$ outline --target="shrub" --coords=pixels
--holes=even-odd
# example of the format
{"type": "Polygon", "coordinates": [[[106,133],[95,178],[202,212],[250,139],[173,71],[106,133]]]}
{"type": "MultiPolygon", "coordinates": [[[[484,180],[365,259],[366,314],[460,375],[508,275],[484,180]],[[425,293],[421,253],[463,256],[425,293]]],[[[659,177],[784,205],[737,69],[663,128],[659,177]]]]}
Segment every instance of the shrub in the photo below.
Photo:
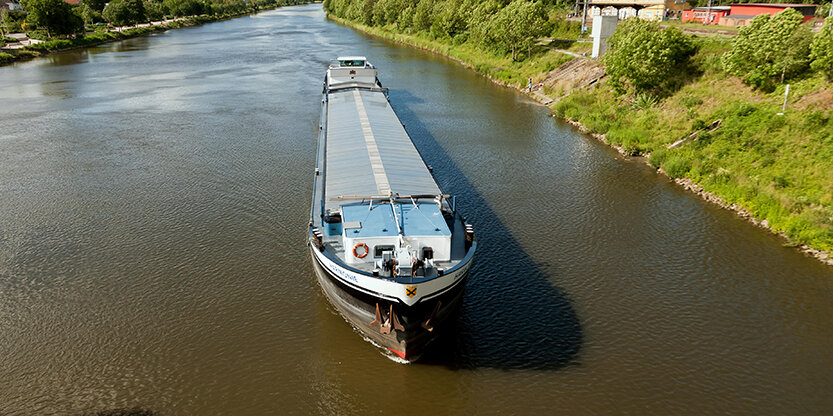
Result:
{"type": "Polygon", "coordinates": [[[745,83],[761,90],[772,91],[778,79],[782,83],[787,79],[797,76],[805,72],[809,64],[810,44],[812,37],[807,26],[802,26],[803,16],[794,9],[789,8],[772,16],[763,14],[752,19],[750,26],[741,28],[733,42],[731,50],[723,55],[722,59],[724,70],[729,73],[742,78],[745,83]]]}
{"type": "Polygon", "coordinates": [[[678,156],[676,156],[669,159],[663,164],[663,168],[670,177],[675,178],[680,178],[685,177],[686,173],[691,169],[691,164],[689,161],[678,156]]]}
{"type": "Polygon", "coordinates": [[[787,187],[791,184],[790,183],[789,179],[784,175],[776,175],[773,179],[772,181],[773,185],[776,189],[782,189],[787,187]]]}
{"type": "Polygon", "coordinates": [[[28,49],[42,51],[51,51],[73,47],[72,41],[65,39],[55,39],[31,45],[27,47],[28,49]]]}
{"type": "Polygon", "coordinates": [[[660,147],[651,152],[648,158],[648,162],[653,166],[657,168],[661,167],[663,163],[668,157],[668,151],[664,148],[660,147]]]}
{"type": "Polygon", "coordinates": [[[658,99],[652,95],[647,93],[641,93],[637,94],[634,100],[633,107],[637,109],[646,109],[650,108],[654,106],[658,103],[658,99]]]}
{"type": "Polygon", "coordinates": [[[28,13],[26,19],[27,24],[33,27],[42,27],[46,29],[48,35],[63,35],[75,33],[83,31],[84,25],[83,19],[74,11],[74,7],[62,0],[22,0],[21,5],[28,13]]]}
{"type": "Polygon", "coordinates": [[[686,108],[690,109],[699,106],[703,104],[703,100],[696,96],[692,95],[686,95],[680,99],[680,104],[686,108]]]}
{"type": "Polygon", "coordinates": [[[620,94],[626,92],[628,84],[638,93],[657,93],[668,84],[670,78],[688,63],[689,58],[695,53],[695,47],[691,39],[676,28],[661,29],[658,22],[651,22],[639,19],[628,19],[621,23],[609,41],[609,49],[602,59],[610,79],[611,84],[620,94]]]}
{"type": "Polygon", "coordinates": [[[828,80],[833,81],[833,17],[827,17],[821,31],[814,36],[811,46],[810,58],[812,61],[811,68],[824,74],[828,80]]]}
{"type": "Polygon", "coordinates": [[[15,57],[12,55],[7,53],[1,52],[0,53],[0,63],[4,63],[2,64],[8,63],[13,61],[15,57]]]}

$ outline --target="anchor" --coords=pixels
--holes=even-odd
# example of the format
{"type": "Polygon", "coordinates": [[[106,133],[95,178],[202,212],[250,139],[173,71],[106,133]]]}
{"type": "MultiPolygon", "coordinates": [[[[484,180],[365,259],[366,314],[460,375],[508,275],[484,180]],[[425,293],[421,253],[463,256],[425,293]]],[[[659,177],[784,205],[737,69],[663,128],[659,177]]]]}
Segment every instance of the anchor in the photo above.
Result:
{"type": "Polygon", "coordinates": [[[436,316],[441,306],[442,302],[438,301],[434,309],[428,319],[420,325],[428,331],[431,332],[434,330],[434,325],[432,321],[436,316]]]}
{"type": "Polygon", "coordinates": [[[370,327],[380,326],[382,322],[382,320],[378,303],[376,303],[375,315],[375,319],[371,322],[369,323],[370,327]]]}
{"type": "Polygon", "coordinates": [[[393,310],[393,304],[390,305],[390,311],[387,319],[382,322],[382,316],[380,312],[379,304],[376,302],[375,318],[369,325],[372,327],[379,326],[380,334],[390,334],[391,329],[402,331],[406,328],[402,325],[399,321],[393,310]]]}
{"type": "Polygon", "coordinates": [[[393,306],[391,303],[390,310],[390,316],[393,324],[393,328],[396,330],[404,332],[405,328],[404,327],[399,321],[393,310],[393,306]]]}
{"type": "Polygon", "coordinates": [[[400,331],[404,331],[404,327],[399,321],[393,310],[393,306],[391,303],[390,307],[390,311],[387,320],[381,325],[380,329],[380,333],[385,334],[385,335],[390,334],[392,328],[400,331]]]}

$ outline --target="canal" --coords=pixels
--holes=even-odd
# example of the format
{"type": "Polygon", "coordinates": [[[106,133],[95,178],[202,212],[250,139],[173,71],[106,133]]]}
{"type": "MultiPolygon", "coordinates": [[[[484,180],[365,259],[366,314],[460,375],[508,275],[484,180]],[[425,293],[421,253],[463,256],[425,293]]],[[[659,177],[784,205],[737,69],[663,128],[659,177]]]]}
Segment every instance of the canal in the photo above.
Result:
{"type": "Polygon", "coordinates": [[[80,415],[137,413],[158,415],[371,414],[448,414],[818,415],[833,412],[833,270],[795,251],[764,231],[685,192],[638,161],[629,160],[549,116],[547,110],[514,91],[500,87],[445,58],[365,36],[326,20],[319,4],[296,7],[59,54],[0,68],[0,415],[80,415]],[[364,54],[377,65],[394,107],[440,183],[474,224],[481,244],[458,321],[420,364],[398,365],[362,339],[328,304],[316,284],[305,244],[323,75],[328,61],[340,54],[364,54]]]}

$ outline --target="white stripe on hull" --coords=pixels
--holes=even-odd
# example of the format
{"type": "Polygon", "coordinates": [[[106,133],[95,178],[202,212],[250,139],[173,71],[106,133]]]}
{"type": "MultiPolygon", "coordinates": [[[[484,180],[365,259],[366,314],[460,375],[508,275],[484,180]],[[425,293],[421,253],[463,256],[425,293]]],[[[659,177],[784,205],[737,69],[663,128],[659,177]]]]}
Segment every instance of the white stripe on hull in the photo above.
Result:
{"type": "Polygon", "coordinates": [[[459,281],[465,277],[470,266],[470,261],[455,271],[422,283],[400,283],[389,280],[361,274],[345,269],[324,255],[317,249],[312,249],[321,265],[337,279],[348,286],[372,296],[376,296],[391,301],[400,301],[408,306],[413,305],[422,299],[428,300],[444,293],[454,287],[459,281]],[[406,286],[417,286],[417,291],[413,297],[409,297],[406,290],[406,286]]]}

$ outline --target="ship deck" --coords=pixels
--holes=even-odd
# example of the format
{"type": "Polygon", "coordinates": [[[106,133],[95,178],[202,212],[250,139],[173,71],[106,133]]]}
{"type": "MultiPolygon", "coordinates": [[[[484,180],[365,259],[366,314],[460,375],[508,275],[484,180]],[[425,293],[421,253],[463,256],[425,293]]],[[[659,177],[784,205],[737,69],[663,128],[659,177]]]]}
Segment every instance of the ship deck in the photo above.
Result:
{"type": "Polygon", "coordinates": [[[360,200],[364,197],[397,194],[402,196],[415,195],[441,195],[440,190],[434,179],[392,108],[383,92],[358,89],[329,92],[326,119],[326,141],[324,171],[324,209],[336,209],[347,200],[360,200]]]}
{"type": "MultiPolygon", "coordinates": [[[[438,203],[437,197],[450,198],[442,192],[391,106],[383,89],[362,87],[327,91],[322,106],[322,120],[317,159],[317,168],[311,218],[311,224],[322,231],[321,241],[326,252],[345,266],[367,273],[374,269],[373,262],[349,262],[341,226],[349,227],[351,208],[370,206],[391,210],[391,204],[421,206],[438,203]],[[332,212],[345,217],[343,222],[333,229],[333,223],[324,221],[332,212]]],[[[447,261],[434,258],[435,266],[448,270],[461,263],[469,253],[465,225],[458,215],[451,217],[432,217],[430,229],[450,238],[450,256],[447,261]]],[[[409,222],[405,214],[402,218],[403,236],[408,237],[408,230],[419,231],[417,235],[427,235],[425,227],[409,222]]],[[[361,217],[361,234],[377,225],[369,217],[361,217]]],[[[394,227],[380,227],[379,235],[395,234],[394,227]]],[[[380,278],[398,280],[394,277],[381,275],[380,278]]],[[[392,208],[402,214],[403,207],[392,208]]]]}

